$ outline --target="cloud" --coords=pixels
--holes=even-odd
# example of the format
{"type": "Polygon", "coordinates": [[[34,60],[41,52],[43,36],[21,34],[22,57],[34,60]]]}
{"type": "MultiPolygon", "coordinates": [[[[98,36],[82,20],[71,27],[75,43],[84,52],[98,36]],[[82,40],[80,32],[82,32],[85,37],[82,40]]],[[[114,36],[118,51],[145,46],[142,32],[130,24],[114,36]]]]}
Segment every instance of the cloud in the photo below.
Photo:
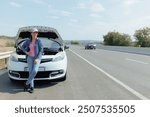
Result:
{"type": "Polygon", "coordinates": [[[81,9],[86,9],[92,12],[97,13],[104,11],[105,9],[102,5],[101,3],[94,1],[90,1],[86,2],[80,2],[76,8],[81,9]]]}
{"type": "Polygon", "coordinates": [[[146,20],[150,20],[150,16],[146,16],[142,19],[146,20]]]}
{"type": "Polygon", "coordinates": [[[54,19],[59,19],[60,17],[53,15],[54,16],[48,15],[50,16],[46,16],[47,18],[54,19]]]}
{"type": "Polygon", "coordinates": [[[72,15],[72,12],[66,11],[61,11],[62,16],[68,17],[72,15]]]}
{"type": "Polygon", "coordinates": [[[85,9],[87,7],[86,3],[79,3],[78,7],[76,8],[85,9]]]}
{"type": "Polygon", "coordinates": [[[77,26],[78,20],[76,19],[70,19],[67,24],[69,25],[67,26],[76,27],[77,26]]]}
{"type": "Polygon", "coordinates": [[[69,17],[70,19],[73,13],[69,11],[65,11],[64,9],[64,11],[51,8],[50,8],[48,12],[48,15],[45,17],[52,19],[56,19],[56,20],[61,18],[61,20],[64,16],[64,18],[67,17],[68,18],[69,17]]]}
{"type": "Polygon", "coordinates": [[[31,0],[35,3],[41,5],[49,5],[47,3],[42,0],[31,0]]]}
{"type": "Polygon", "coordinates": [[[99,3],[95,3],[97,2],[93,3],[92,3],[90,8],[92,12],[98,13],[104,10],[104,7],[99,3]]]}
{"type": "Polygon", "coordinates": [[[17,7],[18,8],[22,6],[18,3],[14,2],[10,2],[10,5],[14,7],[17,7]]]}
{"type": "Polygon", "coordinates": [[[71,19],[70,21],[74,23],[77,23],[79,21],[76,19],[71,19]]]}
{"type": "Polygon", "coordinates": [[[148,16],[141,16],[143,17],[140,16],[136,21],[136,22],[141,23],[143,22],[148,25],[146,22],[149,22],[150,18],[149,14],[148,16]]]}
{"type": "Polygon", "coordinates": [[[93,13],[89,15],[92,17],[95,18],[100,18],[100,15],[93,13]]]}
{"type": "Polygon", "coordinates": [[[134,11],[132,10],[136,9],[137,5],[142,1],[136,0],[122,0],[121,4],[123,9],[124,9],[124,13],[125,15],[129,15],[134,11]]]}
{"type": "Polygon", "coordinates": [[[135,4],[139,3],[139,0],[123,0],[123,2],[124,6],[128,6],[135,5],[135,4]]]}

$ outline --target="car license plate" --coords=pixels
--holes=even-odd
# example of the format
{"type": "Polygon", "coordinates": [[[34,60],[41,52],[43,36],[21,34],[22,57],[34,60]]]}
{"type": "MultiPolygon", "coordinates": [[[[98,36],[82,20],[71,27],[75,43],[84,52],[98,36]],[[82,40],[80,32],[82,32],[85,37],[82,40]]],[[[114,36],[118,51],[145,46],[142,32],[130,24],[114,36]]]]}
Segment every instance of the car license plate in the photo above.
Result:
{"type": "MultiPolygon", "coordinates": [[[[45,71],[45,67],[39,67],[38,71],[45,71]]],[[[24,71],[29,71],[29,69],[30,68],[26,67],[25,66],[24,71]]]]}

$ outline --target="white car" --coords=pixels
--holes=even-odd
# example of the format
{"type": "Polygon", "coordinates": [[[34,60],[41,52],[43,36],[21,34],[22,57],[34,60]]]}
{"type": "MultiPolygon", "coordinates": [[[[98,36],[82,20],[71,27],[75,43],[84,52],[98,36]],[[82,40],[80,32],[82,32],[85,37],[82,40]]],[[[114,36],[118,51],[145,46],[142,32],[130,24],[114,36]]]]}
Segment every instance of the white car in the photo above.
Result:
{"type": "Polygon", "coordinates": [[[10,80],[27,80],[29,74],[28,71],[28,67],[25,53],[21,50],[19,48],[20,44],[22,44],[25,40],[25,39],[30,37],[30,30],[33,28],[37,28],[38,30],[38,38],[42,41],[43,47],[44,45],[43,53],[39,69],[37,75],[35,76],[35,80],[47,80],[62,81],[66,80],[67,68],[67,58],[66,54],[65,49],[67,49],[67,46],[65,46],[61,37],[57,31],[56,29],[50,27],[38,26],[27,26],[29,27],[25,27],[19,28],[19,29],[18,33],[17,33],[15,45],[16,51],[12,53],[8,60],[8,73],[10,80]]]}

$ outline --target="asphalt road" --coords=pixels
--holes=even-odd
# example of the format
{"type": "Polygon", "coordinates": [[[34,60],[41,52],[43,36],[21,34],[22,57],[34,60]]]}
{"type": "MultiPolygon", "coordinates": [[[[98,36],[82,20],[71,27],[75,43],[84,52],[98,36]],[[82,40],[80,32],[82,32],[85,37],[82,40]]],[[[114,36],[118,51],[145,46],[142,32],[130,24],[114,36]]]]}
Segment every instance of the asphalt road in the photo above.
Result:
{"type": "Polygon", "coordinates": [[[75,46],[71,46],[69,50],[67,50],[68,61],[68,65],[67,80],[64,82],[56,83],[52,83],[48,81],[36,82],[35,85],[35,93],[31,94],[27,92],[23,92],[23,83],[21,82],[14,83],[9,80],[6,70],[2,71],[3,73],[0,74],[0,99],[21,100],[43,99],[46,100],[104,100],[133,100],[150,99],[150,77],[149,79],[150,74],[149,69],[150,71],[150,57],[142,55],[127,53],[111,51],[103,50],[99,49],[93,50],[84,50],[84,47],[75,46]]]}

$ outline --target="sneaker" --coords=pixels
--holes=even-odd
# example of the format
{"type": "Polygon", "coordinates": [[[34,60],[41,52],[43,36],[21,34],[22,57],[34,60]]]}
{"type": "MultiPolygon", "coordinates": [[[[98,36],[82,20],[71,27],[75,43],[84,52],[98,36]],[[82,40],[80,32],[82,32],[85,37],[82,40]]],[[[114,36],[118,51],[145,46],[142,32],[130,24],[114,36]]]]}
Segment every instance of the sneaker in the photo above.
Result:
{"type": "Polygon", "coordinates": [[[32,86],[29,90],[29,93],[33,93],[34,92],[34,88],[32,86]]]}
{"type": "Polygon", "coordinates": [[[26,85],[26,83],[24,83],[24,93],[26,90],[27,92],[30,87],[30,85],[26,85]]]}

